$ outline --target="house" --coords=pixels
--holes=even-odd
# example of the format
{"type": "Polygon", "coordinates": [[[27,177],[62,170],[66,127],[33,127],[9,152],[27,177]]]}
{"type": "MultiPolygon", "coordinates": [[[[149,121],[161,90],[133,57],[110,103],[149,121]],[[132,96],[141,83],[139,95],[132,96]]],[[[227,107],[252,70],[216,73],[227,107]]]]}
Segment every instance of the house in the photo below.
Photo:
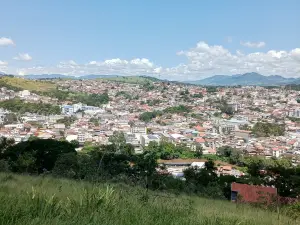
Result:
{"type": "Polygon", "coordinates": [[[157,142],[158,144],[160,141],[160,137],[157,135],[141,135],[140,139],[141,139],[140,141],[142,146],[145,147],[147,147],[150,142],[153,141],[157,142]]]}
{"type": "Polygon", "coordinates": [[[234,133],[235,137],[237,137],[245,139],[247,142],[250,138],[250,135],[251,131],[243,130],[235,130],[234,133]]]}
{"type": "Polygon", "coordinates": [[[237,202],[258,203],[271,203],[276,200],[277,196],[277,189],[272,187],[260,186],[236,183],[232,183],[231,186],[231,201],[237,202]]]}

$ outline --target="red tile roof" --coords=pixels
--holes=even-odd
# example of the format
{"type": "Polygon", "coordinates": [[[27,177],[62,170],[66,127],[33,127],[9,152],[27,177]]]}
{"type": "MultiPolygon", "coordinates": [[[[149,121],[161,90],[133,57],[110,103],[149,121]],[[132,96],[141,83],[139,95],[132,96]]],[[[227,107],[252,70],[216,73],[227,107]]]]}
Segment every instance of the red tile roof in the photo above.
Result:
{"type": "Polygon", "coordinates": [[[240,201],[243,202],[254,202],[271,203],[277,195],[277,189],[272,187],[268,187],[251,185],[236,183],[232,183],[231,186],[231,191],[236,191],[241,198],[240,201]]]}

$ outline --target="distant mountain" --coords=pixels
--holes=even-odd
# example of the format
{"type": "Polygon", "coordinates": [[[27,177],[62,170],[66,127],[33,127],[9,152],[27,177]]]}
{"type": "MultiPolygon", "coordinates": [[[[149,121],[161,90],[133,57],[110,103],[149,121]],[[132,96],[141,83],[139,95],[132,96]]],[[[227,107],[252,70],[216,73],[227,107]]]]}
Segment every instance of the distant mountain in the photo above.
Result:
{"type": "Polygon", "coordinates": [[[0,76],[6,75],[6,73],[0,71],[0,76]]]}
{"type": "Polygon", "coordinates": [[[90,75],[78,76],[74,76],[58,74],[43,74],[39,75],[29,75],[21,76],[27,79],[89,79],[106,78],[111,78],[120,77],[117,75],[90,75]]]}
{"type": "Polygon", "coordinates": [[[201,85],[220,86],[226,86],[247,85],[254,85],[265,86],[278,85],[282,85],[296,83],[300,83],[300,79],[292,78],[285,78],[281,76],[278,75],[264,76],[260,74],[256,73],[252,72],[254,73],[249,73],[233,75],[230,76],[226,75],[216,75],[205,79],[188,82],[189,83],[201,85]]]}

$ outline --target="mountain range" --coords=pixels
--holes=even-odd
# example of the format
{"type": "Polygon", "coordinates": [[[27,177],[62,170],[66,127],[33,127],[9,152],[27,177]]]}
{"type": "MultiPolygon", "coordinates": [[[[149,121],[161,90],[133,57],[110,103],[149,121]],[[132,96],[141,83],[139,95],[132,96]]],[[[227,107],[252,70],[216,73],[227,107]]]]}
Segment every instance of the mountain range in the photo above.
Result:
{"type": "MultiPolygon", "coordinates": [[[[189,84],[211,86],[235,86],[240,85],[244,86],[247,85],[252,86],[250,85],[265,86],[273,86],[293,84],[300,84],[300,78],[286,78],[279,75],[274,75],[266,76],[253,72],[251,73],[240,74],[232,75],[217,75],[209,77],[204,79],[191,81],[181,81],[178,83],[184,83],[189,84]]],[[[86,79],[108,78],[121,78],[126,76],[116,75],[94,75],[74,76],[58,74],[42,74],[40,75],[32,75],[18,76],[28,79],[59,79],[57,78],[64,79],[86,79]]],[[[151,78],[151,76],[135,76],[138,77],[146,77],[151,78]]],[[[6,75],[4,73],[0,72],[0,76],[6,75]]],[[[153,77],[153,79],[159,80],[158,79],[153,77]]],[[[161,81],[167,81],[166,79],[161,81]]],[[[133,75],[129,77],[134,77],[133,75]]]]}
{"type": "Polygon", "coordinates": [[[235,86],[240,85],[244,86],[246,85],[269,86],[273,86],[292,84],[300,84],[300,78],[285,78],[281,76],[277,75],[266,76],[256,73],[252,72],[254,73],[249,73],[233,75],[217,75],[203,79],[199,80],[185,82],[188,83],[200,85],[221,86],[235,86]]]}
{"type": "Polygon", "coordinates": [[[61,79],[89,79],[106,78],[114,78],[119,76],[117,75],[90,75],[78,76],[74,76],[58,74],[43,74],[39,75],[27,75],[21,76],[27,79],[61,79]]]}

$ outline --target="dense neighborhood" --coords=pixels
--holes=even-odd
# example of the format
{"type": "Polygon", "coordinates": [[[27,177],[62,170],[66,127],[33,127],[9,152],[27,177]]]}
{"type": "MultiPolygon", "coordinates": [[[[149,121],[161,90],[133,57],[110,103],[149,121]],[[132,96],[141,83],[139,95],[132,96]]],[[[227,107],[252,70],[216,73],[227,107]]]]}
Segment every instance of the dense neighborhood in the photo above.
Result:
{"type": "MultiPolygon", "coordinates": [[[[204,87],[157,80],[140,83],[126,83],[126,77],[124,82],[105,80],[67,80],[59,79],[52,81],[58,86],[51,95],[27,90],[14,91],[6,87],[1,87],[0,100],[0,120],[1,126],[0,135],[12,139],[17,143],[28,140],[32,137],[43,139],[52,139],[72,141],[78,141],[77,151],[87,150],[87,146],[109,144],[111,136],[116,132],[123,133],[127,143],[133,146],[135,153],[140,154],[152,143],[171,143],[175,146],[181,146],[192,153],[201,148],[201,155],[215,159],[214,155],[221,155],[219,150],[223,147],[229,147],[235,150],[237,157],[258,155],[267,158],[287,158],[295,165],[299,164],[300,144],[300,105],[297,101],[300,92],[283,87],[261,87],[257,86],[233,87],[204,87]],[[62,93],[68,96],[74,93],[89,96],[97,96],[91,100],[83,99],[88,105],[73,98],[61,97],[62,93]],[[23,105],[38,104],[37,110],[22,111],[23,105]],[[99,105],[99,95],[101,102],[104,95],[109,97],[99,105]],[[21,102],[20,108],[15,110],[16,102],[21,102]],[[42,110],[43,104],[50,107],[42,110]],[[51,111],[55,105],[60,108],[51,111]],[[9,105],[10,100],[13,106],[9,105]]],[[[188,166],[196,164],[205,165],[203,160],[190,154],[183,156],[178,154],[161,157],[166,160],[174,160],[166,163],[168,172],[176,176],[182,176],[184,171],[188,166]]],[[[221,162],[218,168],[219,173],[241,176],[245,173],[229,163],[221,162]]]]}

